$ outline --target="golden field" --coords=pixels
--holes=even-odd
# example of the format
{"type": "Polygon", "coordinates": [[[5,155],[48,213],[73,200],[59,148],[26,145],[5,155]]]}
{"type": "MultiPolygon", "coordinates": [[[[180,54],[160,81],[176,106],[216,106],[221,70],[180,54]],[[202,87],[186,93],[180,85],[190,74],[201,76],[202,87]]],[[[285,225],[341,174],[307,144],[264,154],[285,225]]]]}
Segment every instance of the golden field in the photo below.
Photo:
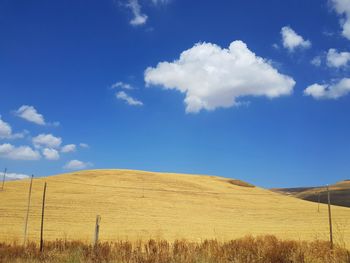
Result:
{"type": "MultiPolygon", "coordinates": [[[[40,232],[41,205],[44,182],[47,182],[47,192],[44,230],[44,240],[64,239],[91,242],[93,237],[96,214],[101,216],[100,241],[164,239],[170,241],[177,239],[186,239],[192,241],[201,241],[205,239],[229,240],[249,235],[258,235],[271,234],[283,239],[308,240],[328,240],[329,232],[327,205],[321,204],[318,213],[317,204],[277,193],[230,179],[214,176],[161,173],[127,170],[91,170],[34,179],[28,230],[29,240],[38,241],[40,232]]],[[[0,241],[23,241],[23,235],[29,185],[29,179],[18,181],[6,182],[4,191],[0,193],[0,241]]],[[[334,237],[335,241],[350,248],[350,208],[332,206],[334,237]]]]}

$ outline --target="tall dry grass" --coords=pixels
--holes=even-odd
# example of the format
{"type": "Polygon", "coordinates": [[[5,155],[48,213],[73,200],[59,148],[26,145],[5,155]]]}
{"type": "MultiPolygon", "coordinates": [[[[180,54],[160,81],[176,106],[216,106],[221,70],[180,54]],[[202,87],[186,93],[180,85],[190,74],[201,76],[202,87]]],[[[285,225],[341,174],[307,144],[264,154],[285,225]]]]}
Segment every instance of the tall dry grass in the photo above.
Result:
{"type": "Polygon", "coordinates": [[[220,242],[216,240],[206,240],[199,243],[180,240],[171,243],[161,240],[150,240],[146,242],[139,241],[135,242],[123,241],[108,243],[109,242],[101,243],[96,246],[89,245],[79,241],[72,241],[58,240],[45,243],[44,251],[41,255],[35,243],[30,243],[25,247],[15,244],[0,243],[0,262],[22,263],[37,262],[65,262],[69,263],[82,262],[93,263],[91,262],[146,263],[224,263],[228,262],[235,263],[290,263],[294,262],[307,263],[331,262],[338,263],[346,263],[350,262],[350,251],[338,246],[331,250],[328,242],[322,241],[309,242],[280,240],[273,236],[268,235],[254,238],[249,236],[244,238],[234,240],[227,242],[220,242]]]}

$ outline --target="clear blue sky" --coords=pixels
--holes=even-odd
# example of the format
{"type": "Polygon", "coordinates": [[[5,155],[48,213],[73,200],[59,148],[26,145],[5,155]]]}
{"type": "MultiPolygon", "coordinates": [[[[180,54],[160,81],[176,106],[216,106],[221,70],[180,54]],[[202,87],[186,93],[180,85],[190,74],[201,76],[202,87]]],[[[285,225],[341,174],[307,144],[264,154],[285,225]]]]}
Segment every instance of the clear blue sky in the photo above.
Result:
{"type": "Polygon", "coordinates": [[[81,168],[121,168],[188,173],[209,174],[237,178],[265,187],[315,185],[330,183],[350,177],[350,81],[350,34],[343,23],[350,22],[350,0],[227,1],[141,0],[104,0],[22,1],[0,0],[0,169],[7,167],[11,173],[44,176],[81,168]]]}

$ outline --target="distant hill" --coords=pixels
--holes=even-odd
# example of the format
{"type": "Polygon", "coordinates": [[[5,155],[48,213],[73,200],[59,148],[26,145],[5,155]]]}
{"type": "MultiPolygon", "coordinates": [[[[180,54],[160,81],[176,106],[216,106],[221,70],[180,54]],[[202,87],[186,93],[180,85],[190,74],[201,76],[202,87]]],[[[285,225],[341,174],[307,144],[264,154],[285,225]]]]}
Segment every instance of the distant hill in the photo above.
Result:
{"type": "MultiPolygon", "coordinates": [[[[320,187],[311,187],[289,188],[280,188],[270,189],[276,192],[282,193],[299,198],[305,200],[316,202],[320,201],[322,203],[327,203],[327,193],[325,185],[320,187]]],[[[331,204],[341,206],[350,207],[350,180],[345,180],[329,186],[330,194],[331,204]]]]}
{"type": "MultiPolygon", "coordinates": [[[[185,239],[196,241],[207,239],[227,240],[248,235],[272,234],[282,238],[301,240],[328,239],[328,222],[327,205],[321,204],[319,213],[316,204],[257,187],[243,181],[215,176],[149,172],[129,170],[90,170],[34,179],[28,229],[29,239],[39,241],[42,198],[44,182],[47,182],[46,205],[44,227],[44,240],[66,239],[70,240],[75,239],[91,242],[94,231],[96,215],[101,215],[100,236],[101,241],[132,240],[147,239],[151,238],[168,240],[185,239]]],[[[22,241],[28,196],[29,178],[18,181],[5,182],[4,191],[0,191],[0,242],[12,240],[22,241]]],[[[344,226],[340,235],[334,234],[335,240],[344,240],[350,247],[350,227],[348,223],[350,216],[350,208],[333,206],[333,224],[344,226]]]]}

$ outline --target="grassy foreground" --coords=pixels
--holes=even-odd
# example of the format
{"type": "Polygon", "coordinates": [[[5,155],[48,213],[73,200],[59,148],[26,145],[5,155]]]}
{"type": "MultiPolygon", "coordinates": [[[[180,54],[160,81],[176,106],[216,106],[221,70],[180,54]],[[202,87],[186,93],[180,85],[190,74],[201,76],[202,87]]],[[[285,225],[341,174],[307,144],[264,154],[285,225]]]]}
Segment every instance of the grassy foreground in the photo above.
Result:
{"type": "Polygon", "coordinates": [[[64,241],[62,240],[52,241],[45,244],[44,252],[40,254],[36,243],[30,243],[25,247],[20,245],[12,244],[0,243],[0,262],[22,263],[23,262],[68,262],[88,262],[149,263],[224,263],[228,262],[243,263],[284,263],[288,262],[309,263],[326,262],[343,263],[350,262],[350,252],[344,248],[336,247],[331,251],[328,242],[322,241],[305,242],[299,241],[285,241],[279,240],[274,236],[262,236],[254,238],[250,236],[232,241],[221,242],[214,240],[209,240],[198,243],[186,241],[174,241],[172,244],[167,241],[155,240],[150,240],[147,242],[138,241],[134,242],[126,241],[100,243],[98,246],[94,247],[80,241],[64,241]]]}

